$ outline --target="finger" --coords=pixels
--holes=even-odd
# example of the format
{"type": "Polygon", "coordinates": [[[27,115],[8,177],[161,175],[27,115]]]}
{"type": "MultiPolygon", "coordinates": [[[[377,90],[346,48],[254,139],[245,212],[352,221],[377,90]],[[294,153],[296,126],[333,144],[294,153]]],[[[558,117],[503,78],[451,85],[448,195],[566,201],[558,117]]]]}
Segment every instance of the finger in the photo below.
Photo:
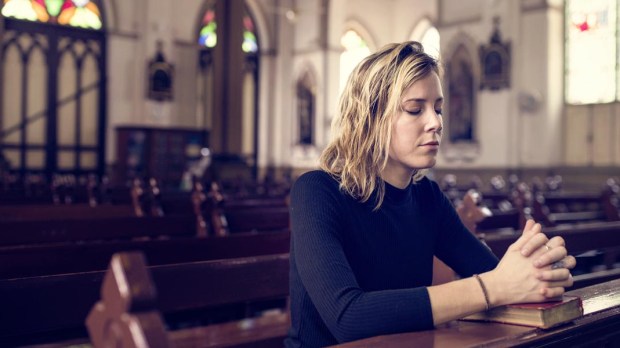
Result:
{"type": "Polygon", "coordinates": [[[565,248],[565,242],[563,238],[559,236],[555,236],[548,241],[547,244],[548,245],[553,248],[560,246],[564,246],[565,248]]]}
{"type": "Polygon", "coordinates": [[[551,269],[561,269],[559,268],[573,269],[576,265],[576,260],[573,256],[569,255],[558,261],[554,262],[550,265],[551,269]]]}
{"type": "Polygon", "coordinates": [[[570,255],[568,255],[562,260],[564,264],[567,269],[573,269],[577,264],[576,258],[574,256],[570,255]]]}
{"type": "Polygon", "coordinates": [[[548,239],[546,235],[542,233],[541,225],[537,223],[532,229],[532,231],[538,231],[530,239],[525,242],[520,249],[523,256],[529,256],[535,251],[547,243],[548,239]]]}
{"type": "Polygon", "coordinates": [[[530,220],[527,221],[521,236],[513,245],[514,250],[521,250],[524,245],[537,233],[541,231],[540,224],[535,223],[534,220],[530,220]]]}
{"type": "Polygon", "coordinates": [[[547,283],[545,287],[549,288],[560,287],[566,288],[570,287],[574,284],[574,280],[572,276],[569,273],[569,277],[565,280],[557,281],[545,282],[547,283]]]}
{"type": "Polygon", "coordinates": [[[563,287],[550,287],[548,288],[541,288],[540,292],[545,298],[549,299],[562,296],[565,292],[565,288],[563,287]]]}
{"type": "MultiPolygon", "coordinates": [[[[549,248],[546,252],[543,253],[534,260],[534,266],[540,268],[550,265],[554,264],[555,262],[562,261],[567,255],[567,251],[565,247],[561,246],[553,248],[548,247],[548,243],[546,248],[544,245],[541,249],[549,248]]],[[[556,268],[564,268],[564,265],[556,265],[556,268]]]]}
{"type": "Polygon", "coordinates": [[[550,282],[564,282],[571,278],[571,274],[569,270],[565,268],[557,269],[540,271],[537,275],[537,278],[540,280],[550,282]]]}

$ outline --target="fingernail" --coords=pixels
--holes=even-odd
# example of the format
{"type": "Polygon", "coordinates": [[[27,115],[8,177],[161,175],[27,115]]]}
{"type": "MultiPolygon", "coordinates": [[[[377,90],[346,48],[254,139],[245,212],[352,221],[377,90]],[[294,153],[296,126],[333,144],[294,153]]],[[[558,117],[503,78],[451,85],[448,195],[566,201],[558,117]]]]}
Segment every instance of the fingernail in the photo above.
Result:
{"type": "Polygon", "coordinates": [[[542,265],[542,261],[541,261],[537,259],[537,260],[534,261],[534,265],[537,267],[540,267],[542,265]]]}

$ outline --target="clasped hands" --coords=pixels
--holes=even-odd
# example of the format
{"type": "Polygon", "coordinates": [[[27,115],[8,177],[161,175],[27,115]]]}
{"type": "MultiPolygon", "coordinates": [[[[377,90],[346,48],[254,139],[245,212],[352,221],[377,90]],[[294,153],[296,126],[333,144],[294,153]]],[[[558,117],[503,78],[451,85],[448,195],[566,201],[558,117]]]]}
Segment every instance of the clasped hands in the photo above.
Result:
{"type": "Polygon", "coordinates": [[[506,253],[494,270],[485,274],[491,288],[489,292],[490,301],[492,306],[502,305],[511,303],[540,302],[546,301],[560,296],[565,292],[565,288],[572,286],[573,282],[570,270],[576,266],[576,259],[572,256],[568,255],[563,238],[558,236],[549,239],[542,231],[541,225],[529,219],[526,224],[521,237],[509,247],[506,253]]]}

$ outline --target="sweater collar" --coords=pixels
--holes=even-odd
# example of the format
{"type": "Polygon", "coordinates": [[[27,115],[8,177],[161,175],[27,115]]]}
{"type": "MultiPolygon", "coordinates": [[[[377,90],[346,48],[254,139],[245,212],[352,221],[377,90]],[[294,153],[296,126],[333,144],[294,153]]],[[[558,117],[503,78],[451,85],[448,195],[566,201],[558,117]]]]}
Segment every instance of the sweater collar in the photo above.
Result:
{"type": "Polygon", "coordinates": [[[385,188],[385,201],[398,204],[405,202],[410,196],[411,189],[411,185],[408,185],[405,189],[401,189],[392,185],[385,181],[384,180],[385,188]]]}

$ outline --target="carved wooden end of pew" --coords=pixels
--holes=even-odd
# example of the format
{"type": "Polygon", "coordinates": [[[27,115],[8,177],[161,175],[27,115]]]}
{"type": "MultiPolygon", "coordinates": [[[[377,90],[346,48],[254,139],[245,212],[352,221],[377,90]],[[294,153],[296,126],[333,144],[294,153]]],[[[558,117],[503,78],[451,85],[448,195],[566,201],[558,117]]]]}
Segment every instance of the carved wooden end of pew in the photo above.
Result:
{"type": "Polygon", "coordinates": [[[476,190],[470,189],[464,196],[461,205],[457,209],[457,213],[463,223],[472,233],[476,233],[476,224],[488,217],[492,214],[488,208],[479,206],[481,199],[480,194],[476,190]]]}
{"type": "Polygon", "coordinates": [[[87,317],[86,324],[94,347],[168,347],[168,340],[165,328],[159,312],[155,310],[156,291],[146,267],[146,263],[141,253],[120,253],[113,256],[102,286],[101,299],[93,308],[87,317]]]}
{"type": "Polygon", "coordinates": [[[197,237],[205,238],[209,235],[208,227],[205,219],[203,213],[207,199],[202,183],[198,180],[194,180],[192,189],[191,198],[192,206],[196,220],[197,237]]]}

